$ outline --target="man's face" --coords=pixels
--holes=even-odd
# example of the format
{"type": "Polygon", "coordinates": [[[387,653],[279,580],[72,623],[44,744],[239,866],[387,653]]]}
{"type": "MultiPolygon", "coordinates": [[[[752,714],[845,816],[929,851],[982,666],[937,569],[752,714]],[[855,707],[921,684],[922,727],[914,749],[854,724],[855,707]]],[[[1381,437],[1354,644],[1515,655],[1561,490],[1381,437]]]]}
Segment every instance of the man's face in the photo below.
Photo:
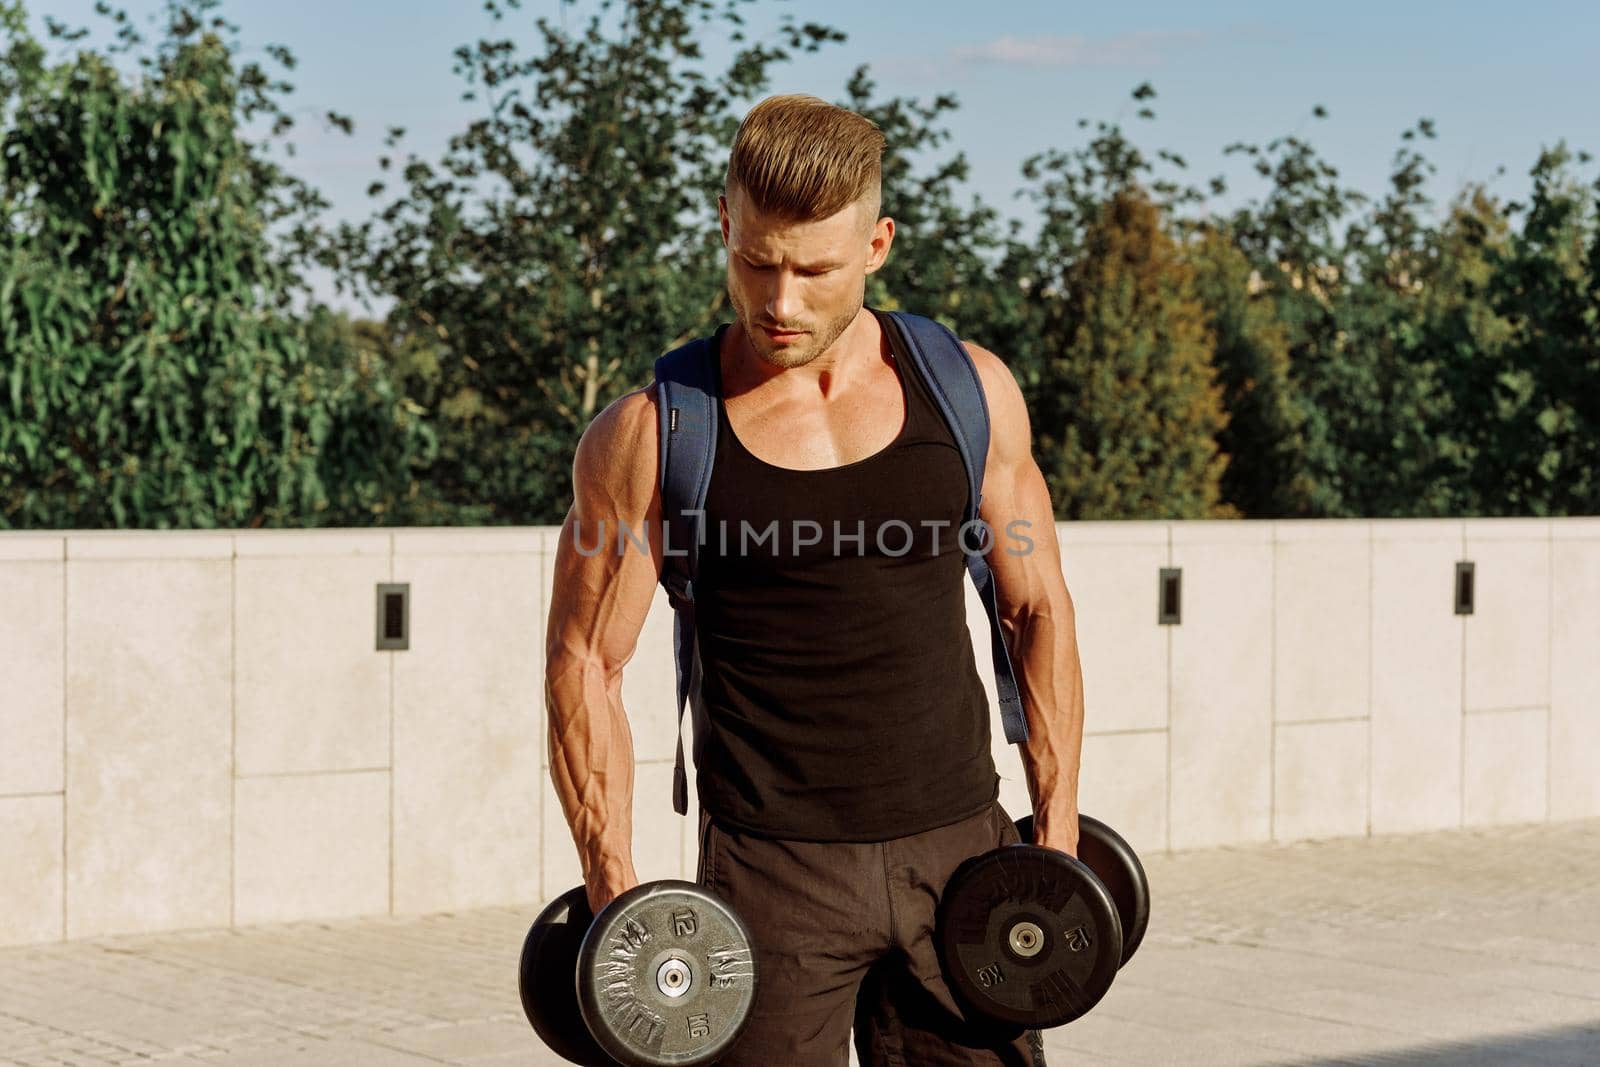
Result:
{"type": "Polygon", "coordinates": [[[762,214],[735,186],[732,197],[718,197],[722,236],[728,251],[728,290],[731,302],[752,348],[763,361],[784,368],[805,365],[826,351],[858,315],[864,301],[865,278],[885,260],[894,230],[891,218],[876,219],[869,198],[858,200],[827,219],[795,223],[762,214]],[[776,335],[771,330],[794,332],[776,335]]]}

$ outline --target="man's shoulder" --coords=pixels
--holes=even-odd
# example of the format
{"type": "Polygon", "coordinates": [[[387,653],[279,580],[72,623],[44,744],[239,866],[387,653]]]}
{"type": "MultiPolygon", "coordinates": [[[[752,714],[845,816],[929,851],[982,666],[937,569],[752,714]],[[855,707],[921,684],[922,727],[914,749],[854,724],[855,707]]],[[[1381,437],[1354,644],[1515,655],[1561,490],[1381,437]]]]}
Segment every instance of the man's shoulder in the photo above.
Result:
{"type": "Polygon", "coordinates": [[[579,448],[584,447],[585,443],[610,449],[636,450],[647,445],[654,451],[659,420],[657,391],[651,384],[628,392],[616,398],[596,415],[582,436],[579,448]]]}
{"type": "Polygon", "coordinates": [[[993,352],[975,341],[963,340],[961,344],[972,360],[986,388],[990,387],[991,379],[997,380],[1002,375],[1008,379],[1012,378],[1010,372],[1003,360],[993,352]]]}
{"type": "Polygon", "coordinates": [[[580,438],[574,462],[575,490],[580,494],[595,493],[639,505],[648,502],[657,480],[659,465],[659,421],[657,392],[652,385],[635,389],[616,398],[593,419],[580,438]]]}
{"type": "Polygon", "coordinates": [[[968,340],[961,342],[972,360],[991,410],[991,418],[1001,415],[1015,414],[1014,407],[1022,401],[1020,389],[1012,372],[1005,362],[996,354],[978,343],[968,340]],[[993,409],[1000,408],[998,412],[993,409]]]}
{"type": "MultiPolygon", "coordinates": [[[[1002,359],[992,351],[977,342],[969,340],[959,340],[961,345],[968,355],[978,373],[985,394],[991,394],[1007,385],[1015,385],[1011,372],[1002,359]]],[[[932,320],[931,316],[917,316],[932,320]]],[[[917,314],[912,311],[905,314],[917,314]]]]}
{"type": "Polygon", "coordinates": [[[963,345],[973,360],[984,394],[990,422],[990,460],[1030,454],[1031,427],[1025,399],[1013,373],[1000,357],[983,346],[971,341],[963,341],[963,345]]]}

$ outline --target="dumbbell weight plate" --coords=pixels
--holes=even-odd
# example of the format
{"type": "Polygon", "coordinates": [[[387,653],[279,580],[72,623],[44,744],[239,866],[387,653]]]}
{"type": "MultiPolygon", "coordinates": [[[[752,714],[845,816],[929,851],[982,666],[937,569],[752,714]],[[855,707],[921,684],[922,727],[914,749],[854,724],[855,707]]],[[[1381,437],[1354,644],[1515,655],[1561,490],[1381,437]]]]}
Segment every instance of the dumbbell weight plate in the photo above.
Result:
{"type": "Polygon", "coordinates": [[[1022,844],[1004,846],[963,862],[947,883],[937,909],[935,942],[945,977],[954,991],[979,1017],[1039,1029],[1066,1024],[1090,1010],[1108,991],[1121,960],[1121,924],[1110,894],[1085,864],[1061,851],[1022,844]]]}
{"type": "Polygon", "coordinates": [[[523,944],[519,972],[519,992],[525,1015],[542,1041],[562,1058],[585,1067],[615,1067],[616,1061],[606,1054],[588,1030],[579,1008],[575,978],[580,948],[593,920],[585,886],[581,884],[548,904],[533,922],[523,944]]]}
{"type": "MultiPolygon", "coordinates": [[[[1092,817],[1079,814],[1080,830],[1078,856],[1104,883],[1117,907],[1123,933],[1122,965],[1130,960],[1141,943],[1149,922],[1149,889],[1147,877],[1134,849],[1123,837],[1106,824],[1092,817]]],[[[1023,843],[1033,842],[1033,818],[1030,814],[1017,821],[1016,828],[1023,843]]]]}
{"type": "Polygon", "coordinates": [[[746,1025],[754,999],[756,972],[749,931],[736,913],[714,893],[691,881],[663,880],[639,885],[617,897],[600,912],[580,946],[577,962],[577,996],[583,1018],[599,1047],[626,1067],[672,1067],[710,1063],[727,1052],[746,1025]]]}

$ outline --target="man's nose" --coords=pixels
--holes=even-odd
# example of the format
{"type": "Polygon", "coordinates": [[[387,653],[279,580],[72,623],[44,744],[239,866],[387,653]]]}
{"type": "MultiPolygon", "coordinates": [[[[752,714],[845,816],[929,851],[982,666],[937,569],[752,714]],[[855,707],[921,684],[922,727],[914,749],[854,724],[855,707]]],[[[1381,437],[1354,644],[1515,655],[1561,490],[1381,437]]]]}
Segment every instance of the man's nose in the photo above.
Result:
{"type": "Polygon", "coordinates": [[[775,325],[782,327],[790,325],[794,315],[799,309],[796,279],[789,271],[774,271],[774,278],[769,293],[766,308],[767,315],[775,325]]]}

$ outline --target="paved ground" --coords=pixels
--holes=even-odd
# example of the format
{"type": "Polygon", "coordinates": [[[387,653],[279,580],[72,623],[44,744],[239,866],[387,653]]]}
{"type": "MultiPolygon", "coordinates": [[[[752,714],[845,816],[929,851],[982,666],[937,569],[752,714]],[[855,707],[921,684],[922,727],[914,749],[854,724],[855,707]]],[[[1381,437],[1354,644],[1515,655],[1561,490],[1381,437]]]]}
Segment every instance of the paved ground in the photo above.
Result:
{"type": "MultiPolygon", "coordinates": [[[[1600,1064],[1600,819],[1583,822],[1269,848],[1227,849],[1147,858],[1155,905],[1148,938],[1105,1000],[1087,1017],[1046,1034],[1051,1064],[1600,1064]]],[[[447,916],[288,925],[0,950],[0,1062],[23,1065],[129,1063],[260,1065],[555,1065],[520,1017],[514,963],[532,908],[487,910],[447,916]]]]}

